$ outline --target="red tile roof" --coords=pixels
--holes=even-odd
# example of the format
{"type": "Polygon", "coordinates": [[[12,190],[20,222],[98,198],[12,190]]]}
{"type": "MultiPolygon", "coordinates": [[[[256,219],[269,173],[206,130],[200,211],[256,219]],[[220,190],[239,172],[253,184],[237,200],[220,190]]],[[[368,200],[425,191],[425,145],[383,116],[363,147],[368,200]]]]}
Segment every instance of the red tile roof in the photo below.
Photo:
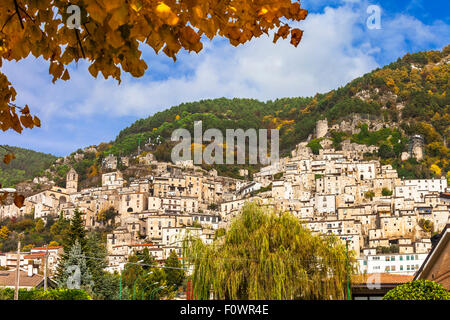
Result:
{"type": "MultiPolygon", "coordinates": [[[[35,287],[40,284],[43,280],[43,276],[38,274],[33,274],[33,276],[29,277],[27,272],[20,270],[19,288],[20,287],[35,287]]],[[[11,287],[15,286],[16,272],[16,270],[9,270],[7,271],[0,271],[0,287],[11,287]]]]}

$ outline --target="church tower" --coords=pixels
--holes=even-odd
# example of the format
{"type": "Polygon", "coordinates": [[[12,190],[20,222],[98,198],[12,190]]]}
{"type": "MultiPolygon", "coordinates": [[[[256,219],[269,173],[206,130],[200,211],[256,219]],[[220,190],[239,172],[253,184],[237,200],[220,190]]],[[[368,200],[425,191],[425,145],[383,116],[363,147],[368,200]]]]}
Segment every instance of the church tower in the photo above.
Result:
{"type": "Polygon", "coordinates": [[[78,189],[78,175],[74,169],[72,167],[67,174],[66,179],[66,189],[69,194],[76,193],[78,189]]]}

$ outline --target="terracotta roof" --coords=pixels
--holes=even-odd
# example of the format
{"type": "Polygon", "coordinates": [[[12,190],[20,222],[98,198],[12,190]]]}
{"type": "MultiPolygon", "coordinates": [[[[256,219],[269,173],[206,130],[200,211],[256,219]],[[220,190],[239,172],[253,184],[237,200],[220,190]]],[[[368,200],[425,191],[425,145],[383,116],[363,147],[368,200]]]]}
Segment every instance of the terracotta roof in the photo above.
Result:
{"type": "Polygon", "coordinates": [[[28,258],[41,257],[45,256],[45,253],[36,253],[38,254],[33,254],[25,255],[24,258],[28,258]]]}
{"type": "Polygon", "coordinates": [[[379,277],[381,285],[382,284],[402,284],[413,280],[414,276],[412,275],[391,274],[387,273],[381,273],[377,274],[373,274],[359,275],[354,276],[354,283],[356,284],[360,284],[367,283],[368,278],[376,280],[378,275],[379,277]]]}
{"type": "MultiPolygon", "coordinates": [[[[19,288],[20,287],[35,287],[39,285],[43,280],[43,276],[38,274],[33,274],[33,276],[29,277],[27,272],[20,270],[19,288]]],[[[15,286],[16,270],[10,270],[6,271],[0,271],[0,287],[11,287],[15,286]]]]}
{"type": "MultiPolygon", "coordinates": [[[[48,248],[49,250],[54,249],[58,249],[63,247],[61,246],[49,246],[48,248]]],[[[47,248],[45,247],[36,247],[32,248],[32,250],[44,250],[47,248]]]]}

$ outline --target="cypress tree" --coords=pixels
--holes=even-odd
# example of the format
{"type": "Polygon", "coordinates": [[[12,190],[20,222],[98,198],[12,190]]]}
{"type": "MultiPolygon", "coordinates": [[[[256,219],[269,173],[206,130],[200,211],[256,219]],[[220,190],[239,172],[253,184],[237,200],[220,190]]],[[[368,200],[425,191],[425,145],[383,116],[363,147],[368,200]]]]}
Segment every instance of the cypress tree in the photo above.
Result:
{"type": "Polygon", "coordinates": [[[167,267],[168,268],[164,268],[165,277],[168,285],[174,285],[178,287],[181,285],[184,279],[184,270],[180,269],[176,269],[182,267],[177,254],[175,250],[172,250],[169,257],[168,258],[165,263],[165,267],[167,267]]]}

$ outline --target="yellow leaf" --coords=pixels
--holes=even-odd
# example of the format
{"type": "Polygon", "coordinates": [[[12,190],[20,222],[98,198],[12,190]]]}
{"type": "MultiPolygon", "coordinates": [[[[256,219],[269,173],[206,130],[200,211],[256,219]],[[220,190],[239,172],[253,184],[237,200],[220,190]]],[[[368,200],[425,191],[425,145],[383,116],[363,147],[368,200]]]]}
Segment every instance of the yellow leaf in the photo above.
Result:
{"type": "Polygon", "coordinates": [[[196,16],[200,18],[203,18],[204,14],[202,8],[200,6],[196,6],[192,8],[194,9],[193,10],[196,16]]]}
{"type": "Polygon", "coordinates": [[[142,6],[142,4],[138,1],[137,3],[133,3],[132,2],[131,7],[135,12],[139,12],[141,10],[142,6]]]}
{"type": "Polygon", "coordinates": [[[156,10],[157,12],[161,14],[165,14],[170,13],[172,12],[169,6],[168,7],[165,3],[161,2],[157,5],[156,10]]]}
{"type": "Polygon", "coordinates": [[[179,19],[176,14],[174,14],[169,6],[162,2],[161,2],[157,5],[156,10],[157,14],[158,13],[160,18],[167,24],[172,26],[177,24],[179,20],[179,19]]]}
{"type": "Polygon", "coordinates": [[[259,16],[266,14],[268,11],[269,10],[264,7],[262,8],[261,9],[258,13],[258,17],[259,16]]]}

